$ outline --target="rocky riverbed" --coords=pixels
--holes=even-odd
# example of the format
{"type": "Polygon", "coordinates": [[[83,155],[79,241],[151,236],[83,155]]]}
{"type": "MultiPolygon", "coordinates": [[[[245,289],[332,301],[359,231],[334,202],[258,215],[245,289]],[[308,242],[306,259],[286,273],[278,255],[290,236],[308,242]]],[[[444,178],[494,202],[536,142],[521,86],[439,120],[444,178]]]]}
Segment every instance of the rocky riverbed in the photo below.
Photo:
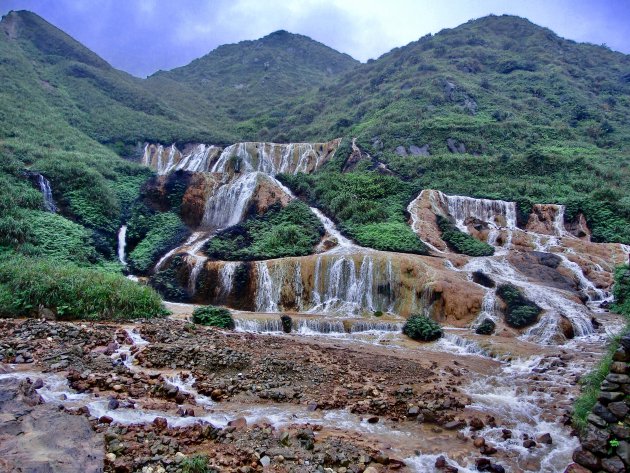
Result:
{"type": "Polygon", "coordinates": [[[57,471],[182,471],[195,455],[204,455],[216,472],[299,471],[373,472],[378,471],[563,471],[578,443],[568,424],[578,378],[600,354],[602,334],[561,346],[539,346],[535,356],[527,342],[490,336],[483,352],[474,352],[479,343],[463,334],[430,345],[410,343],[399,334],[397,343],[358,343],[350,339],[321,336],[276,335],[230,332],[196,326],[182,320],[143,321],[133,324],[57,322],[31,319],[0,321],[2,368],[0,392],[4,439],[23,431],[24,435],[2,443],[4,470],[17,471],[25,455],[38,464],[58,465],[57,471]],[[30,438],[43,439],[47,448],[37,448],[30,438]]]}

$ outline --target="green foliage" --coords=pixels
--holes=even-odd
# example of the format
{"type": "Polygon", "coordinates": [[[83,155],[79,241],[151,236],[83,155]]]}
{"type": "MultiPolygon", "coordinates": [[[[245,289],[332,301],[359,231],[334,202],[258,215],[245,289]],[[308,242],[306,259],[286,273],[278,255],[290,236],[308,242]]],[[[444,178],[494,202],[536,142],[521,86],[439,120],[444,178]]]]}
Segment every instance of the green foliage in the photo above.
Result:
{"type": "Polygon", "coordinates": [[[613,288],[614,302],[612,309],[616,312],[622,314],[630,319],[630,266],[626,265],[618,266],[615,270],[615,283],[613,288]]]}
{"type": "Polygon", "coordinates": [[[91,241],[91,232],[79,225],[57,214],[39,211],[25,211],[25,216],[28,223],[28,233],[27,242],[20,247],[21,252],[34,256],[43,256],[62,261],[69,261],[86,264],[96,260],[96,253],[91,241]]]}
{"type": "Polygon", "coordinates": [[[288,333],[292,331],[293,324],[292,319],[291,317],[285,314],[280,317],[282,326],[283,332],[288,333]]]}
{"type": "Polygon", "coordinates": [[[208,460],[207,456],[200,454],[196,454],[194,455],[183,459],[180,465],[183,473],[213,473],[216,471],[208,466],[208,460]]]}
{"type": "Polygon", "coordinates": [[[79,267],[71,263],[63,263],[57,260],[31,258],[14,254],[5,254],[0,257],[0,316],[7,317],[28,316],[41,305],[54,310],[60,319],[89,319],[93,320],[108,319],[130,319],[159,317],[167,314],[158,295],[150,288],[136,284],[119,274],[79,267]]]}
{"type": "Polygon", "coordinates": [[[227,329],[234,329],[235,324],[229,310],[221,307],[209,306],[202,307],[199,307],[194,310],[192,316],[193,323],[204,325],[217,327],[227,329]]]}
{"type": "Polygon", "coordinates": [[[167,269],[162,269],[151,275],[149,280],[150,284],[165,300],[177,302],[185,302],[190,298],[187,292],[182,286],[178,278],[179,271],[183,266],[187,268],[186,262],[179,254],[170,259],[167,269]]]}
{"type": "Polygon", "coordinates": [[[490,319],[487,318],[482,321],[482,323],[476,328],[475,332],[476,334],[485,335],[490,335],[495,332],[494,331],[496,326],[494,322],[490,319]]]}
{"type": "Polygon", "coordinates": [[[401,181],[395,177],[364,171],[349,173],[340,173],[330,166],[325,170],[313,175],[298,174],[294,175],[280,175],[279,179],[299,195],[317,207],[322,209],[326,214],[341,223],[341,230],[361,245],[383,250],[422,254],[428,253],[426,247],[408,225],[405,210],[406,205],[418,189],[414,185],[401,181]]]}
{"type": "Polygon", "coordinates": [[[490,256],[494,254],[494,248],[490,245],[476,239],[470,235],[461,231],[447,219],[441,216],[437,216],[437,222],[439,227],[442,232],[442,239],[448,244],[450,248],[456,252],[472,256],[490,256]]]}
{"type": "Polygon", "coordinates": [[[239,260],[243,261],[307,255],[313,253],[314,247],[321,239],[324,233],[324,229],[321,223],[305,204],[299,201],[292,201],[284,208],[277,204],[270,207],[264,215],[251,217],[243,222],[220,232],[206,244],[205,251],[208,256],[222,260],[239,260]]]}
{"type": "Polygon", "coordinates": [[[190,232],[177,215],[171,212],[167,212],[153,215],[148,225],[149,229],[144,237],[129,254],[128,263],[134,272],[145,274],[150,270],[163,254],[180,243],[188,236],[190,232]]]}
{"type": "Polygon", "coordinates": [[[430,318],[424,315],[411,315],[407,320],[403,328],[403,333],[413,339],[419,341],[427,342],[436,340],[442,337],[443,333],[442,329],[439,324],[430,318]]]}
{"type": "Polygon", "coordinates": [[[537,320],[539,315],[543,310],[533,302],[526,298],[517,287],[509,284],[502,284],[497,287],[497,295],[506,303],[507,307],[505,318],[507,324],[512,327],[517,328],[522,328],[534,324],[537,320]]]}

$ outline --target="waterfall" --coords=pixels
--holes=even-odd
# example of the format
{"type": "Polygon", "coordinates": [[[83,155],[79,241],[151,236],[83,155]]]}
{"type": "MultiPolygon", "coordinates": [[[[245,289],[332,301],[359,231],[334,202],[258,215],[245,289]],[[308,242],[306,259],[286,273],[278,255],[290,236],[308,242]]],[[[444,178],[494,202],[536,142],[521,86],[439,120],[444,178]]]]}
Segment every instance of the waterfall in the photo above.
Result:
{"type": "Polygon", "coordinates": [[[449,353],[454,353],[464,355],[489,356],[488,352],[485,350],[476,342],[454,334],[446,332],[437,342],[436,345],[439,349],[449,353]]]}
{"type": "Polygon", "coordinates": [[[54,213],[58,210],[54,201],[52,193],[52,189],[49,181],[42,175],[38,174],[37,176],[38,180],[38,184],[40,189],[43,196],[44,204],[45,209],[50,212],[54,213]]]}
{"type": "Polygon", "coordinates": [[[354,248],[358,249],[359,247],[350,240],[345,237],[339,232],[334,224],[331,219],[326,216],[318,209],[314,207],[309,207],[312,213],[315,214],[325,228],[326,233],[337,241],[337,249],[345,249],[354,248]]]}
{"type": "Polygon", "coordinates": [[[240,332],[274,333],[283,333],[282,321],[278,318],[270,319],[244,319],[236,317],[234,319],[235,327],[235,331],[240,332]]]}
{"type": "Polygon", "coordinates": [[[343,322],[339,320],[311,319],[301,319],[297,321],[297,325],[295,329],[296,332],[303,335],[332,334],[346,334],[346,331],[343,322]]]}
{"type": "Polygon", "coordinates": [[[193,151],[183,157],[179,163],[174,168],[175,171],[181,170],[191,172],[203,172],[208,169],[209,161],[211,155],[219,150],[221,148],[210,145],[201,144],[196,146],[193,151]]]}
{"type": "Polygon", "coordinates": [[[275,284],[271,277],[266,261],[257,261],[256,266],[258,275],[256,297],[256,312],[279,312],[278,304],[280,297],[280,292],[281,288],[279,284],[275,284]]]}
{"type": "Polygon", "coordinates": [[[260,175],[257,173],[248,173],[240,176],[235,179],[223,184],[219,188],[206,202],[201,226],[219,229],[228,227],[236,224],[240,222],[247,205],[251,199],[257,186],[260,175]]]}
{"type": "MultiPolygon", "coordinates": [[[[427,247],[431,250],[437,253],[444,253],[444,252],[426,240],[421,238],[421,221],[418,214],[417,210],[416,210],[419,203],[424,197],[424,193],[428,190],[423,190],[416,198],[409,203],[406,210],[410,214],[411,218],[411,227],[414,232],[422,242],[427,247]]],[[[433,202],[433,191],[430,197],[433,202]]]]}
{"type": "Polygon", "coordinates": [[[126,249],[126,239],[127,225],[122,225],[119,230],[118,235],[118,247],[117,251],[119,262],[125,266],[127,265],[126,260],[125,247],[126,249]]]}
{"type": "Polygon", "coordinates": [[[234,274],[238,263],[232,262],[226,262],[221,268],[219,274],[222,295],[226,298],[230,295],[233,285],[234,274]]]}
{"type": "Polygon", "coordinates": [[[532,327],[523,335],[524,339],[546,344],[551,343],[558,334],[558,323],[562,315],[571,322],[576,337],[592,334],[594,330],[591,323],[591,318],[588,308],[581,304],[570,299],[560,290],[552,287],[540,286],[529,282],[519,273],[503,258],[499,260],[491,258],[473,258],[462,268],[468,272],[481,271],[490,276],[498,283],[508,283],[520,288],[525,296],[539,306],[545,311],[536,325],[532,327]]]}
{"type": "Polygon", "coordinates": [[[370,321],[357,321],[350,326],[350,333],[377,332],[401,332],[404,324],[399,322],[392,322],[370,321]]]}
{"type": "Polygon", "coordinates": [[[566,236],[567,233],[564,226],[564,216],[566,208],[564,205],[557,205],[557,211],[554,216],[553,225],[555,235],[561,237],[566,236]]]}
{"type": "Polygon", "coordinates": [[[455,219],[457,227],[464,232],[468,232],[465,221],[470,218],[474,218],[492,225],[498,228],[504,227],[510,230],[516,229],[516,204],[513,202],[508,202],[499,200],[479,199],[462,196],[451,196],[443,194],[447,204],[449,214],[455,219]],[[496,217],[502,217],[503,221],[500,220],[496,217]]]}

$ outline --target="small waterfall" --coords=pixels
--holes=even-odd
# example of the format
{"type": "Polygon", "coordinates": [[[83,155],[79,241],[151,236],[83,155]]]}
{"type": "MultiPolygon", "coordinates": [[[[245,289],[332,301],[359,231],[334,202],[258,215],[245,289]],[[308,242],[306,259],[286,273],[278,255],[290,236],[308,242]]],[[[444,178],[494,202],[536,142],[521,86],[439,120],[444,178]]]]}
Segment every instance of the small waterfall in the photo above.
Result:
{"type": "Polygon", "coordinates": [[[496,227],[504,227],[513,230],[516,228],[516,204],[513,202],[509,202],[498,200],[482,199],[478,199],[462,196],[451,196],[443,194],[447,204],[449,213],[455,219],[457,227],[464,232],[468,231],[465,222],[469,218],[474,218],[487,223],[492,224],[496,227]],[[502,220],[497,218],[502,216],[502,220]]]}
{"type": "Polygon", "coordinates": [[[257,261],[256,266],[258,275],[256,297],[256,312],[279,312],[278,304],[280,297],[280,292],[281,288],[279,284],[275,284],[271,277],[266,261],[257,261]]]}
{"type": "Polygon", "coordinates": [[[296,332],[303,335],[334,334],[345,335],[346,333],[345,327],[342,321],[338,320],[322,319],[300,319],[294,324],[296,332]]]}
{"type": "Polygon", "coordinates": [[[324,227],[327,234],[333,238],[337,241],[337,249],[360,248],[350,240],[345,237],[339,232],[334,224],[331,219],[326,216],[318,209],[314,207],[310,207],[311,212],[316,215],[324,227]]]}
{"type": "Polygon", "coordinates": [[[125,252],[126,244],[126,239],[127,225],[122,225],[119,230],[118,235],[118,245],[117,252],[120,263],[126,266],[126,256],[125,252]]]}
{"type": "Polygon", "coordinates": [[[282,323],[279,317],[272,319],[244,319],[236,317],[234,318],[235,326],[235,331],[240,332],[270,333],[283,333],[282,323]]]}
{"type": "Polygon", "coordinates": [[[39,174],[37,176],[39,188],[43,196],[44,204],[45,209],[50,212],[54,213],[58,210],[53,198],[51,184],[43,175],[39,174]]]}
{"type": "Polygon", "coordinates": [[[184,156],[181,160],[174,168],[175,172],[179,170],[190,172],[203,172],[208,170],[210,157],[219,151],[220,148],[212,145],[199,144],[188,154],[184,156]]]}
{"type": "Polygon", "coordinates": [[[436,346],[441,350],[451,353],[465,355],[490,356],[488,352],[478,345],[480,344],[473,341],[457,335],[447,332],[436,342],[436,346]]]}
{"type": "Polygon", "coordinates": [[[439,254],[443,254],[444,252],[426,240],[421,238],[421,221],[416,209],[422,199],[423,200],[425,192],[431,192],[430,198],[433,204],[435,214],[440,214],[434,201],[434,194],[432,191],[424,190],[414,199],[410,202],[406,209],[411,217],[411,227],[413,231],[427,248],[439,254]]]}
{"type": "Polygon", "coordinates": [[[357,321],[350,326],[350,333],[377,332],[401,332],[404,324],[397,322],[364,321],[357,321]]]}
{"type": "Polygon", "coordinates": [[[215,229],[224,228],[234,225],[240,222],[247,205],[251,199],[257,186],[260,175],[257,173],[244,174],[229,182],[223,184],[219,188],[206,202],[202,222],[202,226],[215,229]]]}
{"type": "Polygon", "coordinates": [[[482,323],[485,319],[489,319],[496,323],[498,321],[498,317],[496,313],[496,288],[486,288],[482,301],[482,305],[481,310],[473,326],[475,327],[482,323]]]}
{"type": "Polygon", "coordinates": [[[562,237],[567,235],[564,225],[564,218],[566,207],[563,205],[557,205],[557,211],[554,216],[553,224],[554,232],[556,236],[562,237]]]}
{"type": "Polygon", "coordinates": [[[235,271],[239,263],[231,262],[226,262],[221,268],[219,274],[222,295],[226,298],[229,296],[232,291],[234,276],[235,271]]]}

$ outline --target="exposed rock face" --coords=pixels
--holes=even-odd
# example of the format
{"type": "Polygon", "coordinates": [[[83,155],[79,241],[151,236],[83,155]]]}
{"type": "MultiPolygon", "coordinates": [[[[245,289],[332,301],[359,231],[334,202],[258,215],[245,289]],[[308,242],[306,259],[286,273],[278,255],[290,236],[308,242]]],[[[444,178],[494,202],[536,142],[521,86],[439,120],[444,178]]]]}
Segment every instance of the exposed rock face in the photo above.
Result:
{"type": "Polygon", "coordinates": [[[407,316],[428,309],[437,319],[455,326],[462,326],[470,322],[479,312],[484,291],[462,275],[436,268],[430,258],[419,256],[368,251],[346,255],[328,254],[246,263],[207,262],[199,277],[199,290],[196,296],[196,302],[223,304],[240,309],[262,312],[295,311],[321,313],[333,313],[337,312],[361,314],[379,311],[407,316]]]}
{"type": "Polygon", "coordinates": [[[529,279],[540,283],[544,285],[554,287],[568,291],[573,292],[577,295],[579,288],[576,282],[569,276],[558,270],[559,258],[552,254],[536,252],[512,252],[509,256],[509,261],[515,268],[529,279]]]}
{"type": "Polygon", "coordinates": [[[565,233],[564,224],[564,207],[559,205],[551,204],[535,204],[530,215],[527,223],[525,229],[526,230],[541,234],[561,236],[565,233]]]}
{"type": "Polygon", "coordinates": [[[168,174],[175,171],[228,173],[261,171],[270,174],[283,173],[312,172],[331,159],[340,143],[340,138],[326,143],[297,143],[283,144],[259,142],[249,142],[237,143],[224,149],[213,145],[199,144],[186,145],[182,151],[178,150],[175,144],[166,147],[162,145],[146,144],[141,163],[151,168],[161,175],[168,174]]]}
{"type": "Polygon", "coordinates": [[[40,404],[41,400],[28,381],[0,380],[0,470],[7,472],[30,471],[54,472],[75,471],[90,473],[99,473],[103,471],[103,458],[104,444],[102,435],[93,431],[87,418],[83,416],[72,415],[58,409],[54,405],[40,404]]]}

